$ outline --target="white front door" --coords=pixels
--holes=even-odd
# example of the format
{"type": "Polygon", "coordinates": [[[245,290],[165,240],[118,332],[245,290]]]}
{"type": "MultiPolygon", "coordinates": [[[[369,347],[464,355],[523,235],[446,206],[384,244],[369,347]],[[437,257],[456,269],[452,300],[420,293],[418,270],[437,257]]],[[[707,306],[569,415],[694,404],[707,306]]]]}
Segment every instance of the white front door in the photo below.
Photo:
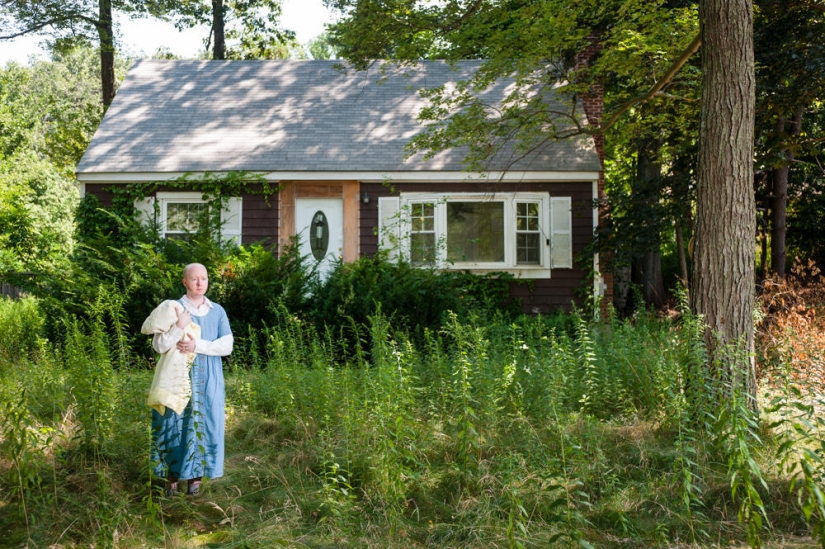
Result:
{"type": "Polygon", "coordinates": [[[295,230],[300,242],[300,254],[307,261],[316,264],[319,275],[323,280],[332,269],[334,261],[343,257],[343,198],[297,198],[296,203],[296,225],[295,230]]]}

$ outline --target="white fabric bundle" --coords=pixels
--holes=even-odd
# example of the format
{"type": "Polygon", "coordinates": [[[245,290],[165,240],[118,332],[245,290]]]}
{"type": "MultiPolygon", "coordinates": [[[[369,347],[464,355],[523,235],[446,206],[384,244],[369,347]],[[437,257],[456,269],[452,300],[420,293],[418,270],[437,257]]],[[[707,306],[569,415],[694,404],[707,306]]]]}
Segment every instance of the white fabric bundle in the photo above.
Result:
{"type": "MultiPolygon", "coordinates": [[[[191,385],[189,370],[195,358],[195,353],[181,353],[175,347],[161,355],[157,363],[153,380],[149,390],[147,405],[153,408],[163,415],[167,407],[180,415],[187,405],[191,396],[191,385]]],[[[176,324],[178,311],[184,307],[176,301],[166,300],[153,310],[143,324],[141,330],[141,334],[150,335],[167,332],[176,324]]],[[[184,332],[183,339],[199,339],[201,330],[200,326],[191,322],[184,332]]]]}

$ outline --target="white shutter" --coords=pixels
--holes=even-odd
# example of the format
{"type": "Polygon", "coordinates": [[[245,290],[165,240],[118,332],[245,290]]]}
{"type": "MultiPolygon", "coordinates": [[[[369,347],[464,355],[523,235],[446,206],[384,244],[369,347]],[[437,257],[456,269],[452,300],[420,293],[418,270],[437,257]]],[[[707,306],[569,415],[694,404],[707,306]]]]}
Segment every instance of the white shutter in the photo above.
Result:
{"type": "Polygon", "coordinates": [[[378,215],[379,219],[378,238],[378,244],[379,250],[387,250],[389,259],[395,261],[398,257],[398,249],[400,245],[401,235],[400,230],[401,226],[400,211],[400,197],[379,197],[378,202],[378,215]]]}
{"type": "Polygon", "coordinates": [[[140,224],[145,225],[153,225],[155,221],[155,196],[150,196],[136,200],[135,205],[137,212],[137,219],[140,224]]]}
{"type": "Polygon", "coordinates": [[[573,268],[572,247],[572,222],[571,197],[551,197],[551,211],[550,215],[551,231],[551,268],[555,269],[560,268],[573,268]]]}
{"type": "Polygon", "coordinates": [[[237,245],[241,243],[242,227],[242,197],[231,197],[226,202],[221,212],[221,230],[222,238],[226,241],[230,241],[234,239],[237,245]]]}

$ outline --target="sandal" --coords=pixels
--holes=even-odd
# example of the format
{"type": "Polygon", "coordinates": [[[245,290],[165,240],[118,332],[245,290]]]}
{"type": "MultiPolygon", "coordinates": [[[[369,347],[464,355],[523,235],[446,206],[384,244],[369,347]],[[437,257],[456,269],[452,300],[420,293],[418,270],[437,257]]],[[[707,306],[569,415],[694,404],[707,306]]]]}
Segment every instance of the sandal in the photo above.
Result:
{"type": "Polygon", "coordinates": [[[202,482],[196,482],[194,483],[190,482],[187,489],[186,495],[189,496],[196,496],[199,494],[199,490],[201,483],[202,482]]]}

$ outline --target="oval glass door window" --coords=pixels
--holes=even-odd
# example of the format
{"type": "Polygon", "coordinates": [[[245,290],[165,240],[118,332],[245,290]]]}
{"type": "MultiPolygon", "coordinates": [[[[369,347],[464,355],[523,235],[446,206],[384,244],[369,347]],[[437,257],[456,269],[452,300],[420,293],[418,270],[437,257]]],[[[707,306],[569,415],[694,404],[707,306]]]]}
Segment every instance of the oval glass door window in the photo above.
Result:
{"type": "Polygon", "coordinates": [[[327,254],[330,234],[329,225],[326,215],[320,210],[313,215],[312,222],[309,228],[309,239],[310,247],[313,257],[318,261],[322,261],[327,254]]]}

